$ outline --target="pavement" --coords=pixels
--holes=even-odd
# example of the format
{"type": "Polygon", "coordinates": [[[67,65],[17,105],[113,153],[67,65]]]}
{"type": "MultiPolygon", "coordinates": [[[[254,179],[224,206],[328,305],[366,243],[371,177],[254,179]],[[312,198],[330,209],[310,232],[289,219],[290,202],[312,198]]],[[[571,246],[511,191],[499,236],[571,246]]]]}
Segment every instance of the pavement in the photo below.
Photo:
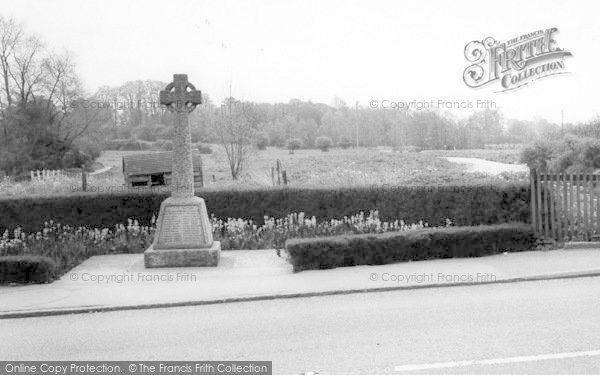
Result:
{"type": "Polygon", "coordinates": [[[400,263],[377,266],[361,266],[293,273],[291,265],[273,250],[223,251],[219,266],[210,268],[174,268],[144,269],[143,254],[123,254],[92,257],[52,284],[34,285],[0,286],[0,318],[16,318],[91,312],[185,306],[274,299],[440,287],[445,287],[596,276],[600,275],[600,248],[590,249],[569,249],[502,254],[478,258],[446,259],[400,263]]]}

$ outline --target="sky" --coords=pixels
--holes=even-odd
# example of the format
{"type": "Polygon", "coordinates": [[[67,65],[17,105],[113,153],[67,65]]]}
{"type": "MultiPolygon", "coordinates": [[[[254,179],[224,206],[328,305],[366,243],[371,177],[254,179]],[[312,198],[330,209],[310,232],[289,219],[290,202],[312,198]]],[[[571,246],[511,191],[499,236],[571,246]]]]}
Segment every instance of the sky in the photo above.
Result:
{"type": "Polygon", "coordinates": [[[560,124],[562,111],[565,122],[588,121],[600,115],[596,93],[600,87],[600,24],[597,19],[600,6],[597,0],[572,2],[532,1],[358,1],[288,1],[274,0],[232,1],[172,0],[168,1],[56,0],[0,0],[0,14],[21,20],[29,32],[40,34],[50,48],[60,51],[68,50],[74,55],[78,71],[86,89],[91,92],[104,85],[117,86],[127,81],[151,79],[168,82],[174,73],[186,73],[193,84],[218,102],[231,92],[236,98],[261,102],[287,102],[293,98],[330,104],[336,95],[351,105],[389,105],[393,102],[449,102],[470,103],[476,108],[456,109],[456,103],[445,107],[462,118],[477,108],[477,100],[501,109],[506,117],[532,119],[540,116],[560,124]],[[538,29],[559,28],[555,38],[559,47],[570,51],[574,56],[564,60],[568,74],[539,80],[519,90],[498,93],[498,85],[474,89],[463,83],[463,72],[469,64],[464,55],[466,43],[491,37],[503,42],[538,29]]]}

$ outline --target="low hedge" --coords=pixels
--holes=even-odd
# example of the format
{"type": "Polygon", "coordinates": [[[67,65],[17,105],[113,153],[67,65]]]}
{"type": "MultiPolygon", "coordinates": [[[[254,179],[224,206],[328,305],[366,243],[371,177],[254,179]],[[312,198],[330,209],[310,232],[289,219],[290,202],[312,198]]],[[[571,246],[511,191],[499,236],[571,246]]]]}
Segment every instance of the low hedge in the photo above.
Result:
{"type": "Polygon", "coordinates": [[[47,283],[53,280],[57,268],[55,263],[51,258],[40,256],[6,256],[0,257],[0,284],[15,283],[21,284],[34,283],[47,283]]]}
{"type": "MultiPolygon", "coordinates": [[[[209,214],[213,214],[218,218],[242,218],[262,223],[265,215],[281,218],[291,213],[304,212],[308,217],[315,216],[321,220],[327,220],[353,215],[361,211],[379,210],[379,218],[387,221],[401,219],[408,223],[424,221],[433,226],[444,225],[447,217],[460,226],[501,223],[514,221],[530,222],[530,191],[528,185],[451,185],[447,186],[385,186],[338,188],[302,188],[288,187],[266,188],[243,188],[224,190],[202,189],[196,192],[205,199],[209,214]]],[[[0,231],[14,230],[18,225],[27,232],[38,232],[46,221],[53,220],[62,224],[100,228],[105,227],[112,228],[115,224],[124,222],[128,218],[137,219],[141,225],[148,225],[152,216],[158,214],[160,203],[168,197],[168,193],[75,193],[63,196],[5,198],[0,200],[0,231]]]]}
{"type": "Polygon", "coordinates": [[[416,231],[396,232],[373,235],[355,235],[328,237],[309,239],[294,239],[286,241],[286,249],[295,272],[306,270],[329,269],[338,267],[362,265],[379,265],[400,262],[447,258],[477,257],[505,252],[516,252],[532,250],[536,247],[537,239],[530,225],[518,223],[511,223],[487,226],[454,227],[426,229],[416,231]]]}

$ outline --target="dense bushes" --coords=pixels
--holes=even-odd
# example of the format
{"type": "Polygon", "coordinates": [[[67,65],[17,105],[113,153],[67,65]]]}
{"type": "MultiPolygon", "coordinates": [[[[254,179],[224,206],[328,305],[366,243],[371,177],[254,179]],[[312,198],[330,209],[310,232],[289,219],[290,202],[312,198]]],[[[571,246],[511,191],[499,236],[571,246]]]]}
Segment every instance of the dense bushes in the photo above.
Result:
{"type": "Polygon", "coordinates": [[[317,148],[324,152],[329,150],[333,143],[331,138],[326,136],[319,136],[316,140],[315,144],[317,148]]]}
{"type": "MultiPolygon", "coordinates": [[[[157,151],[173,151],[173,141],[166,139],[159,139],[155,141],[150,141],[131,139],[114,139],[107,141],[104,145],[105,149],[110,150],[133,151],[144,151],[148,150],[157,151]]],[[[209,145],[207,145],[197,142],[192,145],[202,154],[211,154],[212,150],[209,145]]]]}
{"type": "Polygon", "coordinates": [[[302,140],[298,138],[292,138],[288,140],[287,141],[286,146],[290,153],[291,154],[296,150],[302,148],[303,144],[302,140]]]}
{"type": "MultiPolygon", "coordinates": [[[[82,113],[77,108],[80,103],[75,99],[69,106],[68,116],[56,116],[60,111],[52,101],[47,101],[42,93],[38,92],[17,105],[2,105],[2,114],[0,122],[3,131],[0,135],[0,170],[12,175],[28,174],[30,170],[55,169],[78,167],[84,164],[90,164],[99,155],[100,151],[95,142],[78,138],[78,131],[86,128],[82,126],[83,122],[92,128],[97,124],[88,117],[82,118],[82,113]]],[[[42,64],[36,72],[37,77],[36,84],[29,82],[29,90],[45,79],[47,73],[42,64]]],[[[9,94],[14,95],[16,91],[9,94]]]]}
{"type": "Polygon", "coordinates": [[[170,140],[166,140],[162,139],[153,143],[153,147],[152,148],[156,150],[171,151],[173,150],[173,142],[170,140]]]}
{"type": "Polygon", "coordinates": [[[265,150],[270,143],[269,135],[265,132],[257,132],[255,135],[255,143],[256,147],[260,150],[265,150]]]}
{"type": "MultiPolygon", "coordinates": [[[[314,216],[327,220],[351,215],[361,211],[378,210],[380,218],[387,221],[400,218],[407,222],[416,222],[423,220],[433,226],[443,225],[446,218],[451,218],[457,226],[491,224],[514,221],[528,222],[530,218],[529,204],[530,194],[528,185],[507,185],[438,186],[385,186],[342,188],[293,188],[287,187],[220,190],[204,189],[196,193],[206,200],[208,212],[218,218],[239,217],[260,223],[265,216],[282,217],[295,212],[305,212],[307,216],[314,216]]],[[[0,199],[0,231],[13,229],[20,225],[26,232],[34,232],[44,226],[44,222],[53,220],[67,225],[93,227],[111,227],[127,218],[137,218],[142,225],[148,225],[151,217],[157,214],[162,201],[167,198],[168,194],[135,193],[95,194],[80,193],[65,196],[12,198],[0,199]]]]}
{"type": "Polygon", "coordinates": [[[56,269],[56,265],[54,261],[48,257],[23,255],[21,256],[6,256],[0,257],[0,284],[13,283],[18,283],[22,284],[29,283],[46,283],[53,280],[56,269]]]}
{"type": "Polygon", "coordinates": [[[293,239],[286,242],[286,249],[295,272],[306,270],[327,269],[346,266],[365,265],[377,265],[408,261],[448,258],[477,257],[505,252],[517,252],[535,249],[537,240],[530,225],[520,224],[501,224],[489,226],[436,228],[394,233],[340,236],[311,239],[293,239]]]}
{"type": "Polygon", "coordinates": [[[108,141],[104,145],[105,149],[112,150],[135,151],[145,150],[149,150],[152,148],[152,144],[149,142],[132,139],[113,139],[108,141]]]}
{"type": "Polygon", "coordinates": [[[342,148],[342,149],[346,149],[352,146],[353,144],[349,137],[343,136],[339,139],[338,146],[342,148]]]}
{"type": "Polygon", "coordinates": [[[582,138],[571,135],[568,135],[559,140],[546,141],[537,141],[523,150],[521,157],[521,161],[525,163],[531,168],[544,171],[549,170],[560,172],[574,173],[585,172],[593,172],[600,168],[600,140],[592,138],[582,138]]]}
{"type": "Polygon", "coordinates": [[[212,154],[213,151],[212,150],[210,146],[211,145],[208,145],[200,143],[196,143],[195,145],[196,149],[201,153],[199,154],[212,154]]]}

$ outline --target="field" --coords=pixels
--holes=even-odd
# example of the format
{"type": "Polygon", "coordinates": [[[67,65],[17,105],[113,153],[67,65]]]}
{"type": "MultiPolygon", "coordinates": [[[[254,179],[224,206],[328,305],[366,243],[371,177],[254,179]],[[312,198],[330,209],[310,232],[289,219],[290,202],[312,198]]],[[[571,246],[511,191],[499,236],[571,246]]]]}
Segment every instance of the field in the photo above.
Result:
{"type": "MultiPolygon", "coordinates": [[[[202,155],[205,187],[266,186],[273,186],[271,172],[278,159],[286,172],[290,186],[314,186],[405,185],[431,185],[471,183],[496,183],[509,180],[524,179],[523,175],[507,174],[493,176],[483,173],[468,173],[466,165],[451,163],[441,156],[468,157],[475,157],[493,161],[512,162],[518,160],[518,150],[471,150],[404,152],[395,152],[388,148],[331,149],[327,152],[312,149],[296,150],[292,155],[286,149],[270,148],[262,151],[254,150],[248,159],[243,172],[238,180],[232,180],[227,159],[222,147],[218,145],[210,145],[214,153],[202,155]]],[[[7,180],[0,183],[0,196],[46,195],[70,193],[81,191],[81,177],[63,177],[59,179],[40,182],[27,182],[17,183],[7,180]]],[[[105,151],[97,161],[99,166],[112,167],[111,171],[88,177],[88,186],[91,191],[106,191],[123,186],[122,155],[150,151],[105,151]]]]}
{"type": "MultiPolygon", "coordinates": [[[[203,155],[203,170],[206,187],[225,187],[235,185],[272,186],[271,170],[279,160],[288,177],[289,183],[294,186],[348,186],[381,184],[398,185],[411,185],[453,183],[495,179],[483,174],[469,173],[464,165],[448,162],[439,156],[453,156],[476,157],[494,161],[516,160],[515,150],[470,150],[413,152],[407,153],[395,152],[388,148],[332,149],[327,152],[311,149],[297,150],[291,155],[288,150],[273,148],[261,151],[257,150],[253,151],[238,181],[232,180],[224,150],[218,145],[210,145],[214,153],[203,155]]],[[[121,174],[121,156],[132,151],[105,151],[99,160],[101,164],[113,166],[121,174]]]]}

